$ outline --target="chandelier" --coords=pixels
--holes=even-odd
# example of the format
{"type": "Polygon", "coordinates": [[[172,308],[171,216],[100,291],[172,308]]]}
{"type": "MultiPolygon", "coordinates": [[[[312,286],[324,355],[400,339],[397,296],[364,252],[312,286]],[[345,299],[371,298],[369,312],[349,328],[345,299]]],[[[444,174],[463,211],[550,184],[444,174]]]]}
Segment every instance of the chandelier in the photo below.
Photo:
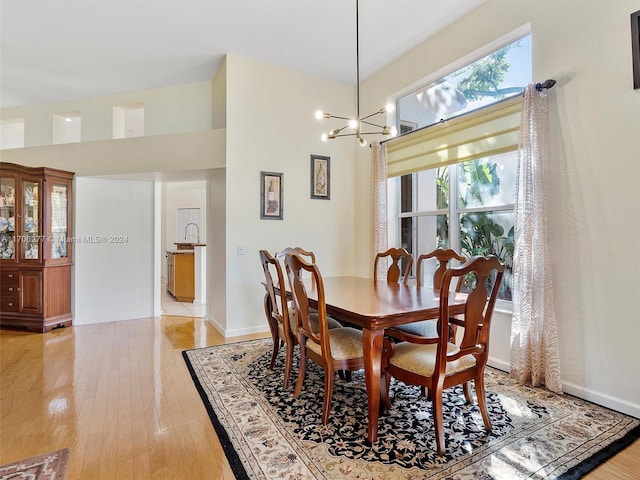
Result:
{"type": "Polygon", "coordinates": [[[339,137],[348,136],[354,136],[358,139],[361,146],[367,146],[367,141],[362,137],[365,135],[383,135],[394,136],[398,133],[395,127],[373,123],[369,119],[378,115],[394,111],[394,106],[391,102],[384,107],[375,112],[365,116],[360,117],[360,80],[359,37],[358,4],[359,0],[356,0],[356,113],[355,118],[334,115],[321,111],[317,111],[315,115],[317,119],[331,119],[331,118],[349,121],[343,127],[332,130],[330,132],[322,134],[322,140],[325,141],[339,137]],[[377,131],[362,131],[365,125],[369,127],[374,127],[378,129],[377,131]]]}

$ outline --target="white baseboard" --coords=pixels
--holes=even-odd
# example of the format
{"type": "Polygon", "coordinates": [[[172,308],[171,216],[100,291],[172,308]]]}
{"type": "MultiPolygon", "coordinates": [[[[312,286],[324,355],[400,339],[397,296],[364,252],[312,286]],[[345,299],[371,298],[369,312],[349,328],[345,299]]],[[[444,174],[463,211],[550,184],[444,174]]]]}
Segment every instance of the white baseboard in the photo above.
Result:
{"type": "Polygon", "coordinates": [[[490,356],[487,362],[488,365],[499,370],[509,373],[510,371],[510,365],[509,363],[499,359],[495,358],[493,358],[490,356]]]}
{"type": "Polygon", "coordinates": [[[572,395],[591,402],[611,409],[640,419],[640,404],[627,401],[605,394],[588,389],[570,382],[563,382],[563,389],[565,393],[572,395]]]}
{"type": "MultiPolygon", "coordinates": [[[[588,401],[615,411],[620,412],[640,419],[640,404],[630,402],[605,394],[588,389],[570,382],[563,381],[563,391],[568,394],[588,401]]],[[[490,357],[488,360],[488,365],[506,372],[510,372],[510,364],[500,359],[490,357]]]]}
{"type": "Polygon", "coordinates": [[[230,338],[248,335],[258,333],[268,333],[269,331],[268,326],[264,325],[250,327],[246,328],[226,330],[214,317],[210,316],[206,316],[205,320],[211,323],[216,329],[220,334],[226,338],[230,338]]]}

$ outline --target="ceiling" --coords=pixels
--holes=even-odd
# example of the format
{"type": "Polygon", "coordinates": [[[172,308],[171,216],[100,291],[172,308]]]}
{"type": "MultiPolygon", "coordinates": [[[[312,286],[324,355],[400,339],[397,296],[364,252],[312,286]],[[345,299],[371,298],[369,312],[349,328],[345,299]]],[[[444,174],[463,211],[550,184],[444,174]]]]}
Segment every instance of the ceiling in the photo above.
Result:
{"type": "MultiPolygon", "coordinates": [[[[0,4],[0,107],[35,105],[210,80],[227,53],[342,82],[355,84],[355,0],[349,0],[54,0],[2,0],[0,4]]],[[[360,44],[360,76],[362,80],[487,0],[362,0],[359,4],[360,44]]]]}

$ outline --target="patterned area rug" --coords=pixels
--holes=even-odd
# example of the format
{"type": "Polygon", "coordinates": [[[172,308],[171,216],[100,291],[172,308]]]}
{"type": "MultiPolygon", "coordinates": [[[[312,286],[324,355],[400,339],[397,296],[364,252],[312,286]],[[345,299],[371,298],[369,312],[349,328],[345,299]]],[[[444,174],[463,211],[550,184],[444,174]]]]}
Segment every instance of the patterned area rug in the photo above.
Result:
{"type": "Polygon", "coordinates": [[[461,388],[446,391],[444,417],[447,454],[442,458],[436,454],[430,402],[420,395],[419,389],[394,380],[391,387],[393,407],[379,419],[378,440],[372,447],[366,440],[366,392],[362,372],[355,372],[350,384],[336,377],[330,422],[322,426],[323,371],[309,361],[303,392],[297,399],[282,387],[283,357],[282,352],[273,371],[268,369],[272,343],[268,339],[183,351],[187,364],[238,479],[432,479],[436,480],[489,479],[576,479],[640,437],[639,420],[569,396],[559,396],[542,389],[517,386],[505,373],[489,368],[486,374],[487,401],[493,428],[492,434],[486,434],[478,406],[465,404],[461,388]]]}
{"type": "Polygon", "coordinates": [[[64,480],[70,451],[67,447],[67,449],[60,450],[0,466],[0,480],[64,480]]]}

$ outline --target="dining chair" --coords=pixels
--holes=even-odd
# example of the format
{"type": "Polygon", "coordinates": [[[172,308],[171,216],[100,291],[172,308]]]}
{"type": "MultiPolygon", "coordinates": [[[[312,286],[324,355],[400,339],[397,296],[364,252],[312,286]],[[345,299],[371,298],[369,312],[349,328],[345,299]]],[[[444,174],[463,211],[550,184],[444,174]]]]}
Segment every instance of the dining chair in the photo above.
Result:
{"type": "MultiPolygon", "coordinates": [[[[275,254],[277,259],[282,263],[282,267],[284,270],[284,260],[287,255],[296,254],[301,255],[304,257],[308,257],[310,263],[316,264],[316,258],[314,252],[306,250],[300,247],[288,247],[275,254]]],[[[342,327],[342,324],[332,317],[328,316],[328,320],[329,328],[337,328],[342,327]]],[[[310,308],[312,325],[317,325],[317,310],[311,307],[310,308]]],[[[289,310],[292,316],[295,315],[295,310],[293,309],[292,300],[289,303],[289,310]]],[[[292,326],[294,333],[294,337],[298,327],[293,321],[292,326]]],[[[312,286],[315,286],[315,279],[311,275],[311,280],[312,286]]]]}
{"type": "MultiPolygon", "coordinates": [[[[276,253],[276,257],[281,263],[284,268],[284,260],[287,255],[296,254],[301,255],[308,258],[310,263],[316,264],[316,258],[314,252],[306,250],[300,247],[286,247],[281,252],[276,253]]],[[[312,283],[314,280],[312,276],[312,283]]]]}
{"type": "Polygon", "coordinates": [[[491,319],[505,268],[495,255],[485,257],[477,256],[458,267],[448,268],[443,275],[441,287],[438,326],[438,338],[433,339],[418,337],[397,344],[386,338],[383,347],[383,366],[381,386],[382,407],[391,408],[389,393],[391,376],[409,385],[418,385],[430,389],[438,455],[442,456],[445,452],[445,443],[443,427],[443,390],[460,384],[464,385],[464,395],[467,403],[473,403],[469,386],[470,380],[474,383],[479,409],[487,432],[491,431],[491,423],[486,406],[484,382],[484,371],[488,356],[491,319]],[[450,286],[453,281],[470,274],[474,275],[474,280],[467,295],[463,315],[459,318],[449,317],[449,306],[450,286]],[[453,323],[464,330],[460,344],[451,343],[449,337],[449,323],[453,323]]]}
{"type": "Polygon", "coordinates": [[[394,248],[392,247],[386,251],[377,253],[374,262],[374,282],[378,280],[378,273],[379,265],[383,263],[386,260],[391,259],[391,265],[388,267],[386,276],[387,282],[394,283],[399,282],[402,277],[402,283],[406,284],[410,274],[413,260],[412,255],[404,248],[394,248]],[[404,272],[401,271],[401,262],[406,262],[404,272]]]}
{"type": "MultiPolygon", "coordinates": [[[[279,252],[274,258],[267,250],[260,250],[259,254],[265,277],[265,287],[266,291],[264,307],[273,342],[273,349],[269,368],[273,369],[280,347],[284,344],[285,350],[284,388],[288,389],[293,362],[294,347],[297,343],[297,322],[294,311],[287,300],[286,289],[278,287],[287,285],[285,281],[282,266],[278,260],[279,252]]],[[[328,318],[329,328],[337,328],[343,326],[333,318],[328,318]]],[[[312,313],[310,320],[313,328],[317,331],[318,325],[317,314],[312,313]]]]}
{"type": "MultiPolygon", "coordinates": [[[[435,258],[438,265],[433,274],[432,286],[439,289],[444,275],[450,261],[455,260],[462,263],[467,259],[452,249],[446,249],[438,248],[429,253],[420,255],[417,260],[416,265],[416,285],[419,287],[423,286],[423,268],[425,261],[435,258]]],[[[402,341],[407,339],[406,335],[411,335],[423,337],[437,337],[437,333],[436,320],[424,320],[417,322],[398,326],[387,330],[386,333],[394,339],[402,341]]],[[[459,292],[464,282],[464,277],[459,277],[456,283],[455,291],[459,292]]],[[[456,332],[455,325],[450,324],[451,334],[451,341],[454,341],[456,332]]]]}
{"type": "Polygon", "coordinates": [[[352,327],[329,328],[326,310],[326,302],[322,277],[316,264],[307,262],[300,254],[290,254],[285,257],[285,263],[293,298],[293,302],[298,322],[298,329],[297,336],[300,347],[300,360],[298,377],[293,397],[298,397],[302,391],[306,370],[307,359],[310,359],[322,367],[324,371],[324,396],[322,414],[322,423],[327,424],[330,414],[335,372],[342,370],[350,372],[364,368],[364,360],[362,332],[352,327]],[[317,294],[318,330],[314,331],[311,320],[308,295],[302,279],[302,272],[309,272],[314,280],[317,294]]]}
{"type": "Polygon", "coordinates": [[[276,285],[279,286],[285,285],[284,278],[280,264],[267,250],[260,250],[259,254],[265,277],[265,288],[267,292],[265,296],[264,305],[265,313],[272,337],[273,347],[269,368],[273,369],[281,344],[284,343],[285,351],[284,389],[288,389],[293,360],[294,346],[298,342],[291,328],[285,289],[281,289],[279,293],[276,292],[276,285]],[[277,282],[278,283],[274,283],[274,276],[277,282]]]}

